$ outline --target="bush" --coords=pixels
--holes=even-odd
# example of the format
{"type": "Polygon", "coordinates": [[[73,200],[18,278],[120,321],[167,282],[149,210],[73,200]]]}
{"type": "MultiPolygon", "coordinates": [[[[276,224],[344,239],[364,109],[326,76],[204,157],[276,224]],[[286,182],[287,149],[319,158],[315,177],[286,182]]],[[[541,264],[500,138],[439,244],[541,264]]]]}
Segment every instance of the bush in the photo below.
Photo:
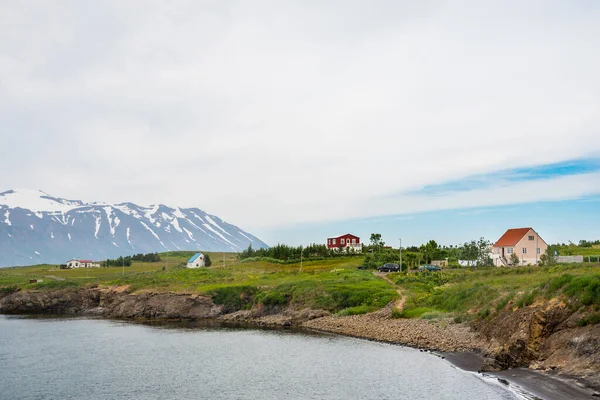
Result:
{"type": "Polygon", "coordinates": [[[223,305],[226,312],[231,312],[251,308],[254,296],[258,290],[256,287],[250,286],[227,286],[216,289],[211,293],[213,301],[216,304],[223,305]]]}
{"type": "Polygon", "coordinates": [[[260,293],[256,296],[255,301],[257,304],[272,305],[272,306],[285,305],[288,303],[288,299],[285,293],[275,291],[270,292],[264,292],[260,293]]]}
{"type": "Polygon", "coordinates": [[[572,279],[564,286],[563,293],[574,298],[578,299],[581,304],[584,305],[600,304],[600,275],[583,275],[572,279]]]}

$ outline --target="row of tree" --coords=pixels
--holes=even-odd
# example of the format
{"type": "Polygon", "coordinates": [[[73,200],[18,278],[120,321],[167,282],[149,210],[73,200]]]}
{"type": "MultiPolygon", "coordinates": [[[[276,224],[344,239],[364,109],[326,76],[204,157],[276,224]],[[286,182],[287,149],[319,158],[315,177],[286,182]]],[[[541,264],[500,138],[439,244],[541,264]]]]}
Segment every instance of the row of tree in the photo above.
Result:
{"type": "Polygon", "coordinates": [[[103,262],[103,266],[105,267],[118,266],[126,266],[128,267],[132,265],[132,259],[131,255],[126,257],[120,257],[116,259],[108,259],[103,262]]]}
{"type": "Polygon", "coordinates": [[[107,259],[102,263],[104,267],[119,266],[131,266],[133,261],[146,262],[160,262],[161,260],[160,256],[156,253],[150,253],[144,254],[140,253],[132,256],[120,257],[116,259],[107,259]]]}
{"type": "Polygon", "coordinates": [[[238,259],[240,260],[257,257],[266,257],[284,261],[301,259],[301,254],[304,259],[326,258],[342,256],[354,253],[352,248],[346,248],[343,252],[336,249],[329,249],[326,245],[316,244],[312,244],[305,247],[301,246],[290,246],[282,244],[278,244],[268,248],[262,248],[254,249],[250,244],[249,247],[238,254],[238,259]]]}
{"type": "Polygon", "coordinates": [[[159,262],[162,260],[161,259],[158,253],[151,253],[143,254],[141,253],[139,254],[134,255],[130,258],[134,261],[149,262],[159,262]]]}

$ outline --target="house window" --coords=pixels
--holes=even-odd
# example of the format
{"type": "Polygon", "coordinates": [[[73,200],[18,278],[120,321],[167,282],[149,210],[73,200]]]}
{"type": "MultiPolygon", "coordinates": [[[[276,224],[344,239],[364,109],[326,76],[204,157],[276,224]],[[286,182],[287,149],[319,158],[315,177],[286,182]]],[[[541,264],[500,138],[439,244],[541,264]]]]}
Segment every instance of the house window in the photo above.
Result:
{"type": "Polygon", "coordinates": [[[534,240],[534,236],[528,236],[528,240],[531,241],[533,241],[534,240]]]}
{"type": "Polygon", "coordinates": [[[356,239],[352,239],[352,244],[356,244],[356,239]]]}
{"type": "Polygon", "coordinates": [[[540,254],[541,253],[540,248],[537,248],[536,251],[537,254],[540,254]]]}
{"type": "Polygon", "coordinates": [[[344,245],[345,243],[345,239],[342,238],[341,240],[341,244],[344,245]]]}
{"type": "Polygon", "coordinates": [[[336,244],[336,239],[332,239],[333,246],[334,245],[336,244]]]}
{"type": "Polygon", "coordinates": [[[513,252],[513,248],[507,248],[507,254],[512,254],[513,252]]]}
{"type": "Polygon", "coordinates": [[[522,250],[523,255],[524,254],[527,254],[527,248],[524,247],[522,250]]]}

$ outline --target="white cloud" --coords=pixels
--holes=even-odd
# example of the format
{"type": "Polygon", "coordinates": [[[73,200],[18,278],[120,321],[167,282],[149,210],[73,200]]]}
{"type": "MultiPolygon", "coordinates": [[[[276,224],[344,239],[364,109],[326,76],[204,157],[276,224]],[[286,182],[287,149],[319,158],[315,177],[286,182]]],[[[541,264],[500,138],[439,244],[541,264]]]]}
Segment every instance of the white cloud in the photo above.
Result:
{"type": "Polygon", "coordinates": [[[0,124],[3,145],[12,150],[0,161],[0,167],[15,172],[2,180],[6,188],[29,186],[60,196],[90,200],[152,202],[201,207],[248,229],[288,225],[319,220],[353,218],[455,207],[480,206],[547,199],[558,194],[571,198],[600,191],[596,174],[534,182],[535,191],[524,183],[513,183],[434,199],[397,194],[475,174],[593,156],[600,150],[599,8],[591,3],[503,2],[317,2],[184,2],[106,1],[87,4],[65,1],[57,3],[4,2],[0,7],[0,37],[10,39],[0,42],[0,124]]]}

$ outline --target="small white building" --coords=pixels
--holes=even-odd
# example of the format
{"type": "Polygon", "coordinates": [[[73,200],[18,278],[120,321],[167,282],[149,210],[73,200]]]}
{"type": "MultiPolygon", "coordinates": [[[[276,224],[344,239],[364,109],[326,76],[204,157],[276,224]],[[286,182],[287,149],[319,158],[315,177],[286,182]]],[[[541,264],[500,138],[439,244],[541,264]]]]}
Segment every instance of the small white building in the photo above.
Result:
{"type": "Polygon", "coordinates": [[[196,268],[203,267],[205,266],[205,262],[204,255],[201,253],[197,253],[189,259],[186,266],[188,268],[196,268]]]}
{"type": "Polygon", "coordinates": [[[80,261],[76,259],[71,259],[73,260],[69,260],[66,264],[68,269],[75,268],[81,268],[81,263],[80,261]]]}
{"type": "Polygon", "coordinates": [[[99,263],[95,263],[91,260],[82,260],[72,259],[67,262],[66,265],[68,269],[77,268],[99,268],[100,264],[99,263]]]}

